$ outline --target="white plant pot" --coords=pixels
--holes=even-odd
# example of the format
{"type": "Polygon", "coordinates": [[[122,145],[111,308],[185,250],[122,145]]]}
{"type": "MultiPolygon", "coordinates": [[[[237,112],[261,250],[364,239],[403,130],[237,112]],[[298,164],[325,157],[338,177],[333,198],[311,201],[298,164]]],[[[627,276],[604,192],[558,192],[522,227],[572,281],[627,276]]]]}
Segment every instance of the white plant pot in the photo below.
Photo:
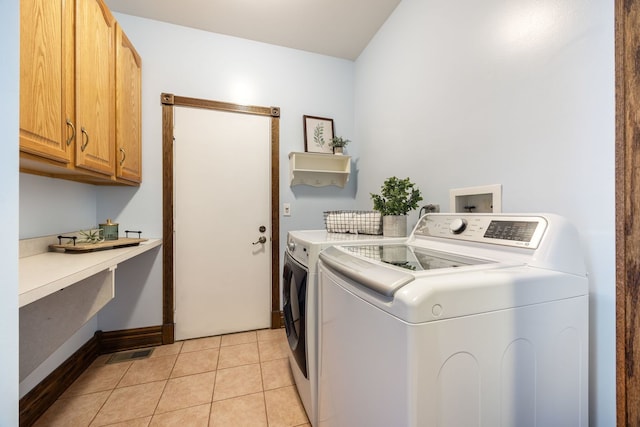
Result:
{"type": "Polygon", "coordinates": [[[388,215],[383,217],[383,236],[388,237],[407,237],[407,215],[388,215]]]}
{"type": "Polygon", "coordinates": [[[333,151],[335,155],[343,155],[344,150],[343,147],[333,147],[333,151]]]}

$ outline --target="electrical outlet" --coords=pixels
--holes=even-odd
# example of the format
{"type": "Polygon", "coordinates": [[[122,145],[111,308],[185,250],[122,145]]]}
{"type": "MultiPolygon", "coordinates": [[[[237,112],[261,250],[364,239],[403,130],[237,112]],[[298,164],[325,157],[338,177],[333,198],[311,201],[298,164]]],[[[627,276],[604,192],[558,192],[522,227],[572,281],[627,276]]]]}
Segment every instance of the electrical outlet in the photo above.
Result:
{"type": "Polygon", "coordinates": [[[291,216],[291,208],[290,203],[283,203],[283,215],[286,216],[291,216]]]}

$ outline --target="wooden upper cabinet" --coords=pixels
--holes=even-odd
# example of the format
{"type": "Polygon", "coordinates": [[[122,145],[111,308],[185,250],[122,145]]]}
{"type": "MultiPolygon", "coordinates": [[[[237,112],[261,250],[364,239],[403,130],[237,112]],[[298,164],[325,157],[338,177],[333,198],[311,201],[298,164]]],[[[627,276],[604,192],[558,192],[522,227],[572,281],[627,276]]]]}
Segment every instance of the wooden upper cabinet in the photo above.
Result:
{"type": "Polygon", "coordinates": [[[141,181],[141,59],[118,25],[103,0],[20,0],[20,67],[20,171],[95,184],[113,184],[138,185],[141,181]]]}
{"type": "Polygon", "coordinates": [[[76,0],[76,41],[75,58],[76,123],[77,141],[75,148],[76,166],[112,176],[115,174],[115,95],[114,41],[116,21],[102,0],[76,0]]]}
{"type": "Polygon", "coordinates": [[[68,48],[73,45],[73,7],[67,6],[65,0],[20,0],[20,23],[21,27],[20,44],[20,148],[22,152],[36,155],[61,164],[65,167],[73,162],[74,116],[73,83],[73,50],[68,48]]]}
{"type": "Polygon", "coordinates": [[[137,183],[141,182],[142,175],[141,166],[141,58],[118,24],[116,26],[116,144],[117,152],[116,175],[118,179],[123,179],[137,183]]]}

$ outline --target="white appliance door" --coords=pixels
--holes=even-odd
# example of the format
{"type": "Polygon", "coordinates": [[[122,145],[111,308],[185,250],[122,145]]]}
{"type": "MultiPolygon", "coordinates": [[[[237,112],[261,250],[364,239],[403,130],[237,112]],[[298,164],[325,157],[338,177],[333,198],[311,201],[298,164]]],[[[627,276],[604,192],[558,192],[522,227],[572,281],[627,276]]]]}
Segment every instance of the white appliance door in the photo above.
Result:
{"type": "Polygon", "coordinates": [[[175,338],[179,340],[269,327],[271,295],[271,251],[270,160],[271,146],[269,117],[202,109],[180,107],[175,109],[174,175],[175,245],[174,264],[175,278],[175,338]]]}

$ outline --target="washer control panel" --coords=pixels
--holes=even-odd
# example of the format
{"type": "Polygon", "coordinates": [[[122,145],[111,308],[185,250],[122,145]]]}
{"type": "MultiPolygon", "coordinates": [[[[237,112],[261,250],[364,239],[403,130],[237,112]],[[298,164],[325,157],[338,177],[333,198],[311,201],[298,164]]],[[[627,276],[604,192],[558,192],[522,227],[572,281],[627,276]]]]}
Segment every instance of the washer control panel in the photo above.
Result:
{"type": "Polygon", "coordinates": [[[533,249],[537,249],[548,225],[546,219],[540,216],[499,215],[484,214],[427,214],[421,218],[414,231],[414,236],[434,237],[503,245],[533,249]]]}

